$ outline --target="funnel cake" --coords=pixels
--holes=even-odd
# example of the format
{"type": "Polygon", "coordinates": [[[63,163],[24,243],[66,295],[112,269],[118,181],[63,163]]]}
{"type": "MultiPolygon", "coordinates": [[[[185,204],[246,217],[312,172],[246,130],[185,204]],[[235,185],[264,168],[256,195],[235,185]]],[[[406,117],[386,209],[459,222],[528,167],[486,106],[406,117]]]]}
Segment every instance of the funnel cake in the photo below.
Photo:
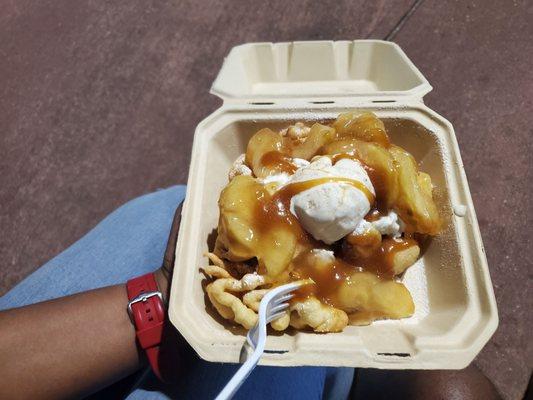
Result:
{"type": "Polygon", "coordinates": [[[211,264],[203,270],[212,279],[205,289],[210,301],[222,317],[250,329],[256,322],[259,302],[270,288],[292,281],[301,280],[309,283],[297,291],[286,314],[271,323],[272,328],[281,331],[291,326],[296,329],[310,329],[316,332],[339,332],[349,324],[364,325],[378,319],[405,319],[414,313],[414,303],[408,290],[401,282],[401,274],[416,262],[420,254],[420,244],[428,236],[437,235],[441,229],[441,219],[432,195],[433,188],[430,175],[418,170],[418,164],[412,155],[404,149],[391,143],[383,122],[372,113],[349,112],[341,115],[330,124],[315,123],[308,127],[303,121],[287,127],[278,132],[265,128],[258,131],[249,140],[246,153],[238,157],[229,172],[229,182],[221,192],[218,204],[220,213],[215,248],[208,255],[211,264]]]}

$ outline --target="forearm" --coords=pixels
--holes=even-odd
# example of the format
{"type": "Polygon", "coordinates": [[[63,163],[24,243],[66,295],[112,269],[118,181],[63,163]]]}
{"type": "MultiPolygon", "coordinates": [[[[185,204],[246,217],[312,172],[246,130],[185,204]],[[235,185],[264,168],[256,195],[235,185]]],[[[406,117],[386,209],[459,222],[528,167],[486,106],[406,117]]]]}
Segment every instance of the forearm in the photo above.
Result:
{"type": "Polygon", "coordinates": [[[84,395],[103,387],[137,370],[142,364],[135,340],[135,330],[126,313],[127,297],[125,285],[118,285],[12,310],[0,312],[0,398],[60,398],[84,395]]]}

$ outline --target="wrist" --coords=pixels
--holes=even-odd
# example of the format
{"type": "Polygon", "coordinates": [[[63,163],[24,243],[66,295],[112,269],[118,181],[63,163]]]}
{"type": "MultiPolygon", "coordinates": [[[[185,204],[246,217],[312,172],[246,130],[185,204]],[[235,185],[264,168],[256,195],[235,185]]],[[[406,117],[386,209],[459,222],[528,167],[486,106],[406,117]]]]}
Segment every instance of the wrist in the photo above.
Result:
{"type": "Polygon", "coordinates": [[[135,328],[136,336],[138,342],[140,346],[144,351],[156,376],[161,379],[159,364],[159,353],[166,316],[165,303],[168,290],[168,279],[158,270],[151,273],[145,274],[129,280],[126,284],[126,288],[128,296],[128,312],[135,328]]]}

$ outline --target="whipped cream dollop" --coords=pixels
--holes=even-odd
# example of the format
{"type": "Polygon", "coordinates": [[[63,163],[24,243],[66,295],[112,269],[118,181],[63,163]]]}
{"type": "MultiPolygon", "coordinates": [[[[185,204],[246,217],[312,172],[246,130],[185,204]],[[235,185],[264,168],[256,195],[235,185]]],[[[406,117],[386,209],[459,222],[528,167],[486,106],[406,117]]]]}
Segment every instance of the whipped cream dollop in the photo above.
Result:
{"type": "Polygon", "coordinates": [[[381,235],[388,235],[394,238],[400,237],[404,231],[404,224],[399,217],[395,211],[391,210],[387,215],[382,216],[376,220],[372,221],[368,221],[363,219],[357,226],[352,233],[356,235],[364,235],[368,231],[373,228],[377,230],[381,235]]]}
{"type": "Polygon", "coordinates": [[[335,256],[333,251],[324,249],[317,248],[311,250],[311,255],[323,263],[328,264],[332,264],[335,260],[335,256]]]}
{"type": "MultiPolygon", "coordinates": [[[[290,203],[290,210],[299,220],[303,228],[316,239],[330,244],[350,233],[359,225],[369,211],[371,206],[365,193],[359,189],[348,183],[338,182],[329,182],[312,187],[293,196],[290,203]]],[[[323,178],[345,178],[361,182],[373,195],[375,193],[373,186],[367,173],[358,161],[349,159],[342,159],[333,164],[329,157],[319,157],[309,164],[301,167],[291,176],[287,184],[323,178]]]]}
{"type": "Polygon", "coordinates": [[[400,236],[404,230],[404,224],[395,211],[391,210],[387,215],[383,216],[376,220],[370,223],[383,235],[388,235],[396,238],[400,236]]]}
{"type": "MultiPolygon", "coordinates": [[[[276,187],[281,187],[287,184],[291,179],[291,174],[284,172],[273,174],[258,180],[263,185],[271,184],[275,184],[276,187]]],[[[307,166],[311,163],[304,159],[296,158],[292,158],[291,162],[294,166],[298,168],[302,168],[307,166]]]]}
{"type": "Polygon", "coordinates": [[[246,165],[245,156],[246,158],[245,154],[241,154],[233,163],[228,173],[228,179],[231,181],[235,176],[244,175],[251,176],[252,172],[251,168],[246,165]]]}

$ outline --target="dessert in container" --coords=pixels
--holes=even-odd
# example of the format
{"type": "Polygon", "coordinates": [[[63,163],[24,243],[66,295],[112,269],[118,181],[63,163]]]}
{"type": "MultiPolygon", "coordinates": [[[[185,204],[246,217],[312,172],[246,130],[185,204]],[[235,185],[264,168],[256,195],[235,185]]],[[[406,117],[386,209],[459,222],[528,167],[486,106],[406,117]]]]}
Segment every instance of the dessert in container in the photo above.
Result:
{"type": "Polygon", "coordinates": [[[490,338],[498,324],[497,309],[478,224],[453,127],[451,123],[423,104],[423,96],[433,88],[396,43],[376,40],[277,43],[250,43],[232,48],[210,91],[224,101],[223,105],[199,124],[195,132],[187,190],[176,252],[175,267],[170,296],[169,316],[172,323],[203,359],[216,362],[238,362],[245,339],[245,330],[219,317],[206,298],[203,286],[206,278],[199,269],[209,263],[204,254],[213,246],[219,214],[217,203],[220,192],[228,181],[227,174],[233,161],[244,152],[249,138],[260,128],[280,129],[296,122],[331,121],[343,112],[354,110],[371,111],[384,121],[392,142],[407,149],[419,162],[421,171],[429,173],[435,186],[435,199],[445,222],[445,229],[426,245],[419,260],[407,270],[401,280],[409,290],[415,303],[415,315],[405,319],[376,321],[367,326],[348,326],[340,333],[321,334],[294,330],[270,334],[260,364],[280,366],[343,366],[391,369],[459,369],[467,366],[490,338]]]}

